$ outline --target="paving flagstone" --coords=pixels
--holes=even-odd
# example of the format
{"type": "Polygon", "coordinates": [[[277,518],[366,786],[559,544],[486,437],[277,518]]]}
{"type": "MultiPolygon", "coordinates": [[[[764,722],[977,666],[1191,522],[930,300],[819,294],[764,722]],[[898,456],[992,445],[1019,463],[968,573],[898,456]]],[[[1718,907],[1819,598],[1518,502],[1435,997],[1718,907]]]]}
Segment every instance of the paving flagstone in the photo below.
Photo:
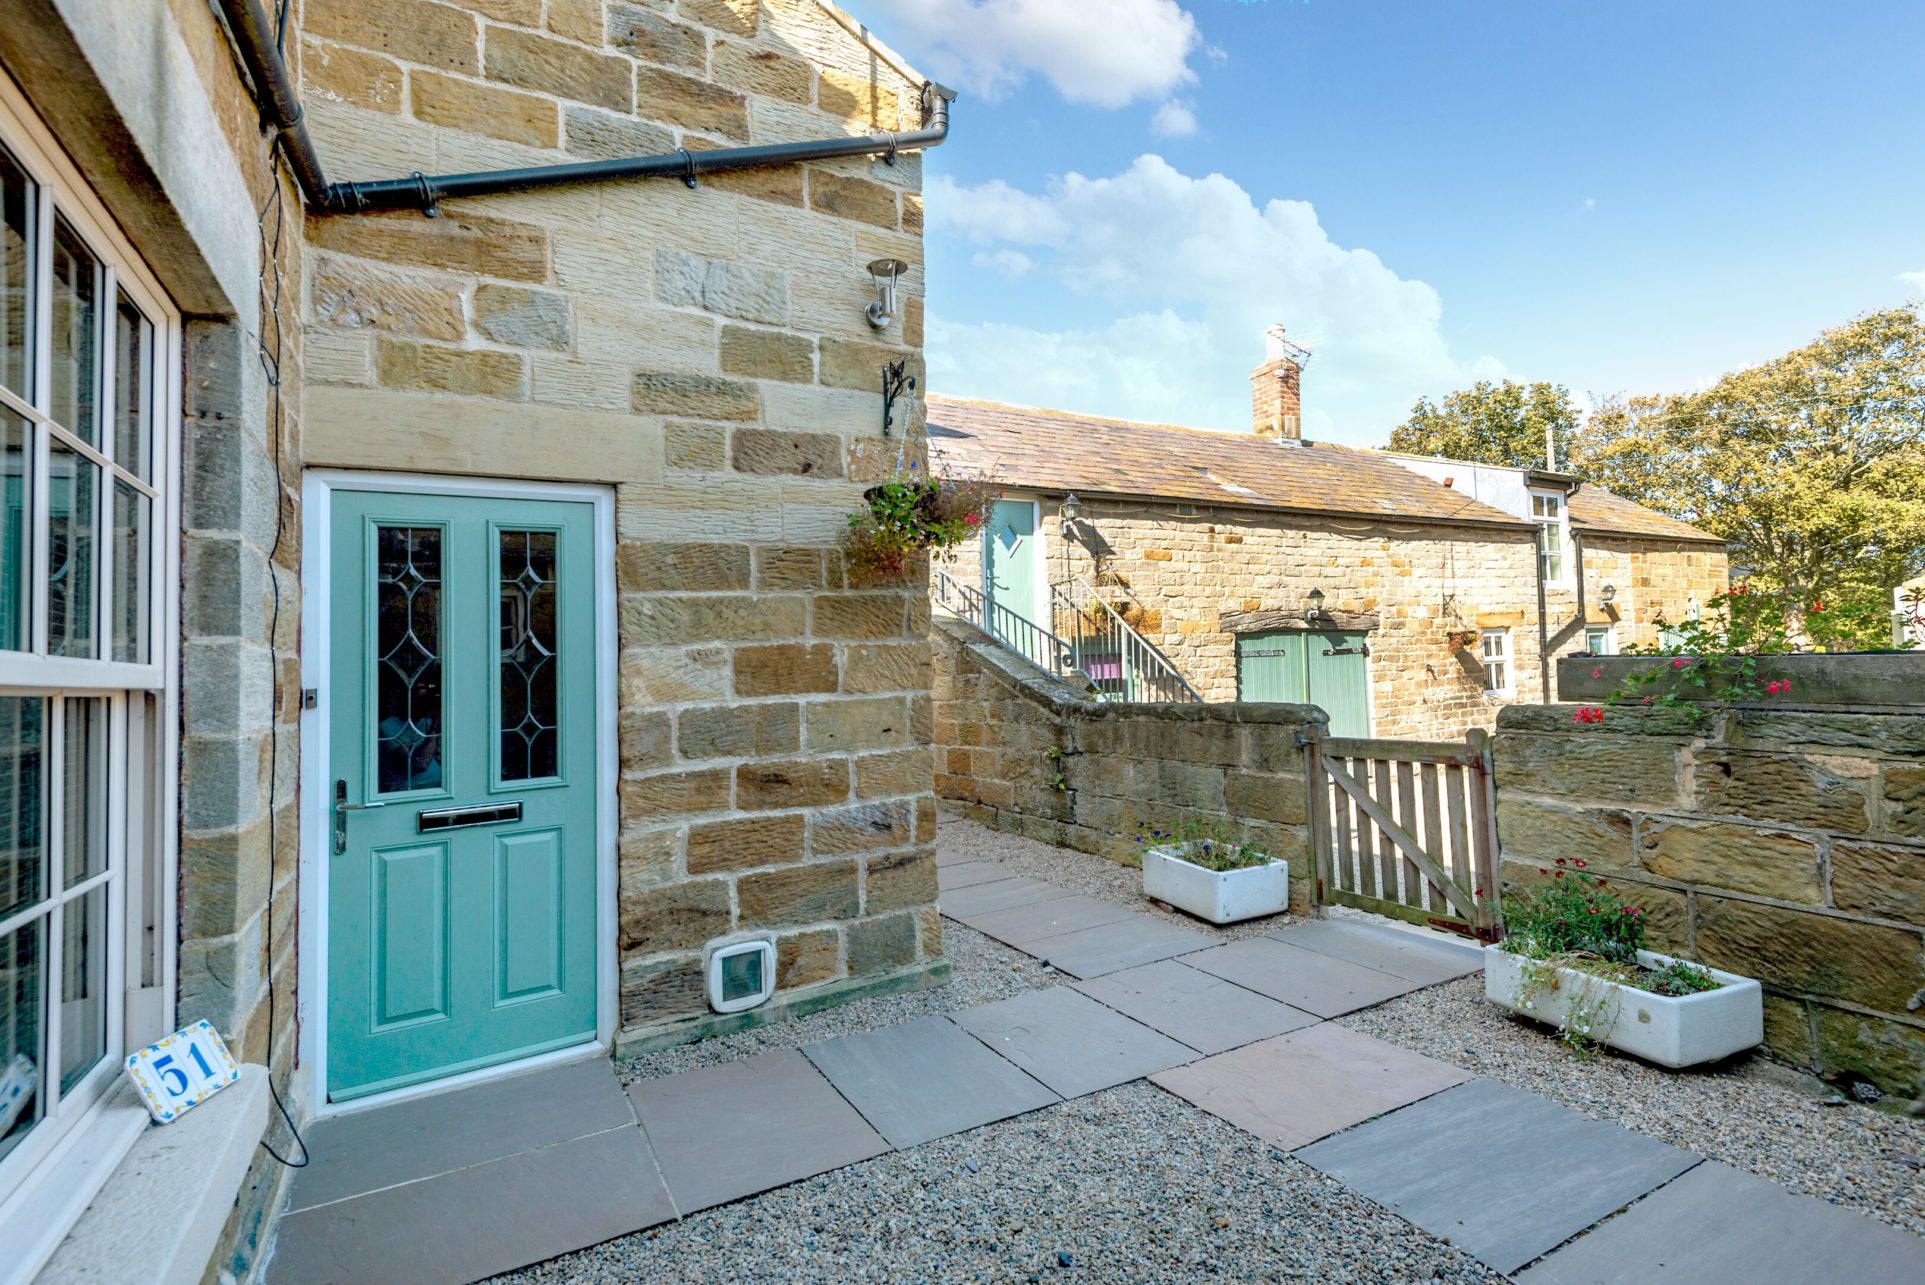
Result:
{"type": "Polygon", "coordinates": [[[1151,1082],[1233,1125],[1288,1151],[1472,1079],[1468,1072],[1331,1023],[1323,1023],[1150,1076],[1151,1082]]]}
{"type": "Polygon", "coordinates": [[[633,1083],[627,1088],[677,1207],[683,1215],[883,1154],[891,1148],[798,1050],[780,1050],[731,1063],[633,1083]]]}
{"type": "Polygon", "coordinates": [[[1435,1236],[1449,1239],[1500,1272],[1510,1273],[1699,1163],[1700,1157],[1616,1125],[1595,1121],[1527,1092],[1487,1079],[1475,1079],[1374,1121],[1301,1149],[1296,1156],[1435,1236]]]}
{"type": "Polygon", "coordinates": [[[351,1281],[466,1282],[529,1265],[825,1172],[1142,1078],[1285,1151],[1489,1265],[1530,1285],[1814,1285],[1838,1281],[1925,1285],[1925,1240],[1496,1082],[1324,1020],[1481,968],[1477,948],[1350,920],[1310,921],[1233,943],[978,860],[949,860],[938,845],[941,911],[1080,980],[952,1013],[620,1086],[608,1060],[587,1060],[315,1122],[307,1134],[314,1161],[295,1176],[265,1276],[269,1285],[351,1281]]]}
{"type": "Polygon", "coordinates": [[[1323,1018],[1331,1018],[1374,1005],[1419,988],[1417,983],[1322,953],[1293,946],[1270,937],[1258,937],[1218,946],[1182,958],[1183,963],[1323,1018]]]}
{"type": "Polygon", "coordinates": [[[952,916],[977,931],[1029,953],[1029,945],[1045,938],[1133,918],[1137,912],[1087,895],[1077,894],[1055,899],[965,916],[952,916]]]}
{"type": "Polygon", "coordinates": [[[289,1185],[288,1210],[292,1212],[337,1201],[619,1127],[632,1126],[634,1117],[608,1059],[599,1057],[484,1082],[457,1091],[429,1095],[315,1121],[305,1131],[311,1163],[295,1172],[289,1185]]]}
{"type": "Polygon", "coordinates": [[[946,1017],[929,1017],[804,1047],[803,1053],[892,1146],[907,1147],[1057,1103],[1060,1097],[987,1048],[946,1017]]]}
{"type": "Polygon", "coordinates": [[[676,1212],[641,1130],[629,1125],[284,1216],[276,1227],[277,1246],[266,1275],[271,1284],[408,1281],[409,1285],[458,1285],[522,1267],[670,1221],[676,1212]]]}
{"type": "Polygon", "coordinates": [[[1150,916],[1137,914],[1128,919],[1038,940],[1027,951],[1077,979],[1084,979],[1191,952],[1212,944],[1216,938],[1150,916]]]}
{"type": "Polygon", "coordinates": [[[1554,1252],[1517,1277],[1521,1285],[1823,1285],[1846,1281],[1883,1285],[1917,1285],[1925,1280],[1925,1240],[1817,1198],[1794,1195],[1766,1179],[1708,1160],[1596,1228],[1554,1252]]]}
{"type": "Polygon", "coordinates": [[[1204,1054],[1212,1054],[1315,1024],[1321,1019],[1176,961],[1167,959],[1075,983],[1076,989],[1108,1006],[1204,1054]]]}
{"type": "Polygon", "coordinates": [[[1074,896],[1071,890],[1035,879],[1019,877],[983,883],[955,890],[942,890],[939,894],[939,908],[941,913],[952,918],[972,917],[1001,910],[1074,896]]]}
{"type": "Polygon", "coordinates": [[[1198,1053],[1068,987],[1051,987],[950,1014],[954,1022],[1066,1100],[1120,1084],[1196,1059],[1198,1053]]]}
{"type": "Polygon", "coordinates": [[[939,891],[944,892],[958,890],[983,883],[1008,880],[1016,876],[1013,871],[997,863],[984,861],[976,861],[938,866],[939,891]]]}
{"type": "Polygon", "coordinates": [[[1307,920],[1270,934],[1274,939],[1425,985],[1433,985],[1481,971],[1483,964],[1482,948],[1468,942],[1457,942],[1407,929],[1343,919],[1307,920]]]}

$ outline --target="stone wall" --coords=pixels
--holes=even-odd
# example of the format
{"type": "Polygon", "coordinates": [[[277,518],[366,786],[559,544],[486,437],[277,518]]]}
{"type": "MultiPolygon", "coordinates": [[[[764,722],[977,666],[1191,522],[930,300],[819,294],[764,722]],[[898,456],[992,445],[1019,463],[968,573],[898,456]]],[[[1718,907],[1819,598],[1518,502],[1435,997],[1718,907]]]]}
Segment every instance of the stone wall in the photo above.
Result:
{"type": "Polygon", "coordinates": [[[1140,848],[1139,831],[1193,818],[1220,821],[1291,864],[1291,910],[1304,913],[1314,877],[1308,839],[1301,731],[1325,718],[1312,707],[1262,704],[1171,705],[1113,704],[1082,699],[1020,662],[968,625],[940,618],[930,634],[936,651],[935,724],[938,792],[976,820],[1029,838],[1133,863],[1140,848]]]}
{"type": "MultiPolygon", "coordinates": [[[[1261,627],[1266,612],[1299,628],[1305,597],[1315,587],[1325,594],[1324,609],[1339,619],[1367,617],[1373,730],[1379,736],[1457,739],[1471,726],[1490,727],[1505,702],[1536,702],[1543,696],[1533,538],[1528,530],[1280,514],[1273,511],[1084,499],[1075,539],[1064,541],[1055,496],[1043,502],[1044,566],[1052,583],[1083,577],[1109,589],[1134,627],[1171,659],[1207,702],[1237,700],[1236,632],[1261,627]],[[1500,627],[1510,631],[1513,677],[1509,694],[1489,696],[1477,643],[1456,648],[1452,633],[1500,627]]],[[[1616,626],[1620,646],[1656,641],[1655,616],[1683,617],[1688,600],[1706,601],[1726,586],[1726,556],[1715,547],[1592,536],[1585,541],[1586,612],[1580,621],[1575,587],[1548,587],[1551,657],[1584,649],[1584,623],[1616,626]],[[1605,583],[1618,590],[1612,605],[1599,601],[1605,583]]],[[[980,550],[966,547],[944,567],[967,585],[980,581],[980,550]]]]}
{"type": "MultiPolygon", "coordinates": [[[[1509,884],[1534,881],[1559,858],[1580,859],[1646,909],[1653,947],[1760,979],[1766,987],[1766,1045],[1777,1058],[1829,1077],[1868,1082],[1893,1095],[1925,1098],[1925,720],[1920,711],[1869,713],[1842,707],[1746,709],[1700,727],[1673,711],[1610,709],[1602,726],[1578,726],[1565,706],[1504,709],[1495,745],[1503,868],[1509,884]]],[[[1910,689],[1925,690],[1924,659],[1910,689]]]]}
{"type": "MultiPolygon", "coordinates": [[[[832,545],[865,486],[896,465],[902,445],[881,438],[880,368],[905,357],[920,376],[923,315],[921,156],[903,153],[893,166],[865,158],[704,177],[694,192],[675,180],[596,185],[446,202],[435,220],[416,214],[309,220],[307,454],[311,464],[594,482],[616,488],[619,637],[621,1023],[627,1045],[711,1031],[698,953],[708,939],[742,929],[778,934],[780,995],[776,1009],[940,974],[924,588],[849,589],[832,545]],[[899,319],[883,333],[867,324],[871,259],[907,260],[899,319]]],[[[343,179],[527,165],[916,128],[921,81],[817,0],[454,0],[307,0],[299,43],[309,121],[329,169],[343,179]]]]}

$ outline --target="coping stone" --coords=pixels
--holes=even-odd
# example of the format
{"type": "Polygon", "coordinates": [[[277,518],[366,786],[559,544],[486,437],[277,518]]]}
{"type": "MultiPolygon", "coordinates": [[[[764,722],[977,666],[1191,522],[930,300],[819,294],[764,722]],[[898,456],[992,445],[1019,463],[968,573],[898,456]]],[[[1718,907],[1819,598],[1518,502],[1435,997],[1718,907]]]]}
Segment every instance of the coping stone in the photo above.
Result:
{"type": "Polygon", "coordinates": [[[1419,988],[1414,982],[1324,954],[1296,947],[1270,937],[1254,937],[1181,957],[1183,963],[1323,1018],[1331,1018],[1374,1005],[1419,988]]]}
{"type": "Polygon", "coordinates": [[[1614,1124],[1596,1121],[1525,1091],[1481,1077],[1296,1152],[1297,1157],[1430,1233],[1449,1240],[1500,1272],[1510,1273],[1698,1164],[1701,1157],[1614,1124]]]}
{"type": "Polygon", "coordinates": [[[1769,1280],[1777,1285],[1827,1285],[1847,1278],[1884,1285],[1925,1282],[1925,1240],[1860,1213],[1816,1198],[1793,1194],[1766,1179],[1708,1160],[1517,1275],[1520,1285],[1748,1285],[1769,1280]]]}
{"type": "Polygon", "coordinates": [[[297,1282],[404,1281],[412,1285],[461,1285],[588,1247],[672,1220],[676,1211],[641,1129],[629,1125],[284,1216],[277,1225],[275,1253],[265,1268],[268,1285],[292,1285],[297,1282]]]}
{"type": "Polygon", "coordinates": [[[1073,989],[1061,986],[1031,991],[1017,996],[950,1014],[952,1021],[1066,1100],[1120,1084],[1192,1061],[1199,1055],[1189,1047],[1156,1032],[1073,989]]]}
{"type": "Polygon", "coordinates": [[[1192,952],[1211,945],[1217,938],[1148,915],[1133,914],[1130,918],[1032,942],[1022,949],[1077,979],[1085,979],[1192,952]]]}
{"type": "Polygon", "coordinates": [[[1213,1054],[1318,1023],[1321,1019],[1174,960],[1163,960],[1077,982],[1075,988],[1102,1003],[1204,1054],[1213,1054]]]}
{"type": "Polygon", "coordinates": [[[627,1089],[677,1207],[683,1215],[885,1154],[891,1148],[798,1050],[784,1049],[730,1063],[634,1082],[627,1089]]]}
{"type": "Polygon", "coordinates": [[[939,911],[952,918],[973,917],[998,910],[1073,896],[1072,890],[1022,876],[955,890],[944,889],[939,892],[939,911]]]}
{"type": "Polygon", "coordinates": [[[1073,895],[964,917],[959,920],[979,932],[1021,949],[1028,943],[1134,917],[1137,912],[1084,894],[1073,895]]]}
{"type": "Polygon", "coordinates": [[[610,1059],[603,1055],[315,1121],[304,1130],[312,1162],[292,1176],[286,1209],[294,1212],[634,1123],[610,1059]]]}
{"type": "Polygon", "coordinates": [[[1267,935],[1276,940],[1430,986],[1481,971],[1484,963],[1482,947],[1464,942],[1458,942],[1421,931],[1341,919],[1307,920],[1267,935]]]}
{"type": "Polygon", "coordinates": [[[803,1047],[804,1055],[893,1147],[905,1148],[1058,1103],[1060,1097],[970,1036],[947,1017],[932,1016],[803,1047]]]}
{"type": "Polygon", "coordinates": [[[1472,1073],[1328,1022],[1249,1045],[1150,1077],[1152,1082],[1215,1116],[1282,1149],[1291,1150],[1470,1080],[1472,1073]]]}

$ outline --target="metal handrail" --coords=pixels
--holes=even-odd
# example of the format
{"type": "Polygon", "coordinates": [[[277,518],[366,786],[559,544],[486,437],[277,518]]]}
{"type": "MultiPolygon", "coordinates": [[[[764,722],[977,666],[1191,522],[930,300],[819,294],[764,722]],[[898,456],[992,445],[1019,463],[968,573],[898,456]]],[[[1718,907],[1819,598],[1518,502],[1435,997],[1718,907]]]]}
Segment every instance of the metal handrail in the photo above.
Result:
{"type": "Polygon", "coordinates": [[[1174,663],[1130,625],[1094,584],[1080,577],[1072,582],[1097,609],[1095,618],[1062,584],[1052,585],[1052,628],[1067,635],[1078,668],[1090,676],[1105,699],[1177,703],[1204,703],[1199,693],[1189,684],[1174,663]],[[1066,630],[1060,619],[1067,613],[1071,623],[1066,630]]]}
{"type": "Polygon", "coordinates": [[[935,605],[982,630],[1002,645],[1051,675],[1087,687],[1088,677],[1078,672],[1073,649],[1069,642],[974,588],[963,584],[940,569],[932,569],[935,605]]]}

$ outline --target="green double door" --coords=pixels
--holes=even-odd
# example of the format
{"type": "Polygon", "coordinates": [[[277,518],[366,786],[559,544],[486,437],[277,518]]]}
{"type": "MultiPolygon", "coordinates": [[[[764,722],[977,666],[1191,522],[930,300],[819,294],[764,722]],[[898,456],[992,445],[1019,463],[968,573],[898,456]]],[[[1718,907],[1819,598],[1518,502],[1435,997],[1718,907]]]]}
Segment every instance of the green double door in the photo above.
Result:
{"type": "Polygon", "coordinates": [[[1328,631],[1281,631],[1237,636],[1239,699],[1245,701],[1314,704],[1327,711],[1332,736],[1365,738],[1371,735],[1366,640],[1365,633],[1328,631]]]}
{"type": "Polygon", "coordinates": [[[597,763],[595,525],[593,504],[336,490],[332,500],[329,702],[327,1082],[334,1101],[392,1089],[591,1040],[597,1032],[597,763]]]}

